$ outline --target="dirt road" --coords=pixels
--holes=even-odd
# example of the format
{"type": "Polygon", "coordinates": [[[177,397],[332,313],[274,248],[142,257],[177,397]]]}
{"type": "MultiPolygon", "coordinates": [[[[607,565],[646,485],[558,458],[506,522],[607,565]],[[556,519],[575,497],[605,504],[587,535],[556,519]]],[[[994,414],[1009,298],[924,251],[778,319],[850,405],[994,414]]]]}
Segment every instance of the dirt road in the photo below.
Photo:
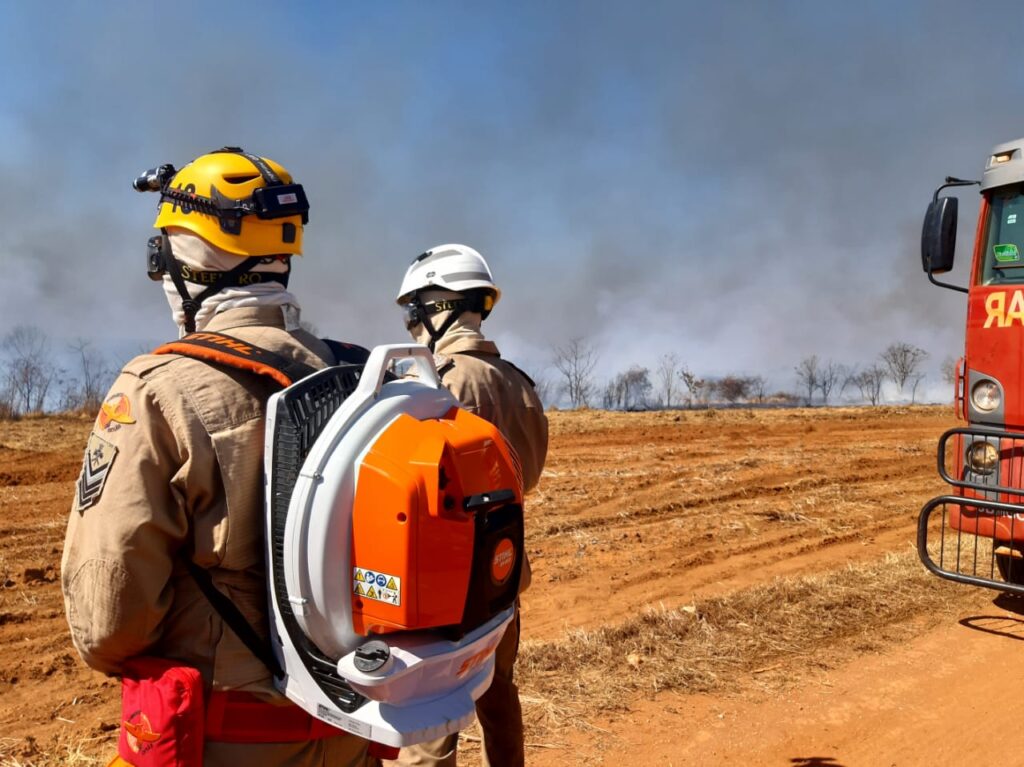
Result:
{"type": "Polygon", "coordinates": [[[1024,622],[1014,605],[1008,610],[985,598],[962,613],[963,622],[936,628],[900,647],[861,657],[833,672],[815,674],[782,691],[747,690],[745,695],[725,696],[661,694],[650,700],[635,701],[627,715],[596,722],[605,731],[587,736],[575,731],[557,749],[535,748],[531,765],[581,764],[734,765],[793,767],[958,767],[962,765],[1018,764],[1024,738],[1010,688],[1024,674],[1024,622]]]}
{"type": "MultiPolygon", "coordinates": [[[[802,578],[843,576],[849,565],[882,568],[891,553],[908,554],[917,508],[943,488],[934,473],[934,445],[953,418],[946,408],[552,414],[552,453],[540,488],[528,501],[527,544],[534,568],[534,584],[524,596],[524,657],[537,657],[615,626],[628,625],[646,611],[688,609],[774,585],[783,594],[802,578]]],[[[931,583],[907,591],[933,590],[928,598],[866,614],[864,635],[836,631],[760,667],[730,656],[727,677],[689,690],[684,683],[662,693],[636,685],[613,704],[570,695],[574,680],[532,664],[521,674],[530,732],[529,764],[640,764],[939,765],[1005,763],[1021,739],[1008,685],[1024,671],[1023,622],[1009,601],[994,606],[991,594],[931,583]]],[[[110,754],[118,722],[115,684],[83,668],[67,638],[58,584],[63,529],[89,421],[55,418],[1,425],[0,435],[0,660],[0,765],[91,764],[110,754]]],[[[849,598],[816,605],[820,617],[850,609],[849,598]]],[[[707,654],[726,652],[722,627],[707,654]]],[[[474,743],[470,732],[463,763],[474,764],[474,743]]],[[[770,625],[771,609],[750,626],[770,625]]]]}

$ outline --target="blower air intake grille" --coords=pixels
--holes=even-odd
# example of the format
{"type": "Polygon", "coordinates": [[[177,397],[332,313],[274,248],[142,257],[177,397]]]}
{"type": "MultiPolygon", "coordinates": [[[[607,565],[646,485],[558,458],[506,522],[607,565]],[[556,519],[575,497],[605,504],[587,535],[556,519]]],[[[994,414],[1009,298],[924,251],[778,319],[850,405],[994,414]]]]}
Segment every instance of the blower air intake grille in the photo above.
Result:
{"type": "Polygon", "coordinates": [[[291,641],[298,649],[304,665],[324,693],[344,712],[351,713],[364,704],[367,700],[350,688],[347,682],[337,675],[335,663],[305,636],[299,627],[287,596],[283,573],[284,551],[284,534],[291,495],[303,463],[313,444],[332,416],[357,386],[362,369],[362,365],[340,365],[322,370],[295,385],[284,395],[278,399],[274,435],[270,517],[271,515],[272,582],[280,614],[291,641]]]}

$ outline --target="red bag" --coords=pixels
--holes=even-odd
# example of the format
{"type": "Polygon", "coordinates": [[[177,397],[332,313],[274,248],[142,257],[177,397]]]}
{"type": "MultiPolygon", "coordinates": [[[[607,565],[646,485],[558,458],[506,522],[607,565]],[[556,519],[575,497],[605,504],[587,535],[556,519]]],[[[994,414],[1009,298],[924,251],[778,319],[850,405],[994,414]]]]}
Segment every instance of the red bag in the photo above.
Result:
{"type": "Polygon", "coordinates": [[[122,678],[122,719],[118,749],[120,758],[137,767],[201,767],[203,758],[204,730],[205,717],[202,679],[198,670],[166,659],[151,657],[137,657],[125,663],[122,678]]]}

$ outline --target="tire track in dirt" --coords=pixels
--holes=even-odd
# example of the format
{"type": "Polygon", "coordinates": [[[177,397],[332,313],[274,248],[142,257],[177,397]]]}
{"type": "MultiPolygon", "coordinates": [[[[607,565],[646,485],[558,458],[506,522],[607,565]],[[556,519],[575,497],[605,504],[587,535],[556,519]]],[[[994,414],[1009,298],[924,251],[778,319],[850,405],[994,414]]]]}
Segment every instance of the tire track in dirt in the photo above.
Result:
{"type": "Polygon", "coordinates": [[[116,733],[117,712],[116,683],[84,667],[70,643],[59,584],[61,549],[71,501],[91,420],[76,418],[47,418],[5,423],[0,455],[0,537],[5,542],[0,551],[0,659],[0,734],[23,739],[1,755],[25,764],[62,764],[84,742],[108,756],[112,749],[106,745],[116,733]]]}
{"type": "Polygon", "coordinates": [[[81,451],[68,450],[52,451],[42,453],[38,452],[0,447],[0,487],[15,487],[25,485],[35,485],[53,482],[63,482],[74,480],[78,474],[77,464],[81,459],[81,451]]]}
{"type": "MultiPolygon", "coordinates": [[[[790,472],[793,476],[771,479],[766,474],[748,473],[738,476],[729,469],[735,465],[727,460],[720,460],[696,477],[690,468],[672,469],[666,478],[659,478],[651,473],[628,472],[630,477],[642,477],[640,481],[625,485],[616,484],[613,491],[598,499],[591,496],[584,502],[566,504],[560,509],[557,494],[550,492],[547,485],[542,485],[542,491],[532,504],[545,506],[545,517],[553,517],[559,521],[549,523],[540,531],[540,535],[553,534],[577,527],[602,526],[620,516],[623,498],[629,497],[629,514],[657,513],[657,509],[642,509],[644,499],[668,490],[675,491],[670,511],[692,506],[722,503],[751,497],[752,492],[758,495],[766,495],[802,492],[826,485],[861,483],[872,479],[903,480],[905,475],[893,469],[891,460],[870,456],[867,463],[861,463],[844,474],[832,470],[826,475],[790,472]],[[686,488],[687,481],[702,485],[733,485],[734,489],[710,495],[697,493],[686,488]],[[723,479],[709,482],[705,476],[710,470],[723,479]],[[558,518],[564,515],[570,519],[564,522],[558,518]],[[550,505],[555,507],[553,514],[550,505]]],[[[597,476],[608,473],[591,468],[586,474],[597,476]]],[[[634,458],[635,463],[645,462],[646,456],[634,458]]],[[[620,468],[612,472],[612,476],[626,473],[620,468]]],[[[778,467],[772,467],[772,475],[779,475],[778,467]]]]}
{"type": "Polygon", "coordinates": [[[549,640],[569,628],[592,628],[648,605],[685,603],[697,596],[716,595],[776,577],[826,570],[908,547],[914,535],[916,513],[922,500],[941,489],[934,471],[934,444],[953,417],[935,410],[898,420],[868,411],[849,419],[827,419],[827,428],[776,412],[758,418],[758,449],[732,448],[744,431],[734,423],[745,416],[729,413],[717,417],[723,428],[710,435],[705,425],[663,421],[641,429],[610,429],[581,437],[573,431],[562,434],[553,418],[552,462],[537,494],[528,501],[528,539],[535,584],[524,596],[524,635],[549,640]],[[691,450],[688,446],[713,437],[723,448],[691,450]],[[601,485],[602,492],[587,496],[586,484],[601,485]],[[543,526],[537,526],[538,509],[543,509],[543,526]]]}

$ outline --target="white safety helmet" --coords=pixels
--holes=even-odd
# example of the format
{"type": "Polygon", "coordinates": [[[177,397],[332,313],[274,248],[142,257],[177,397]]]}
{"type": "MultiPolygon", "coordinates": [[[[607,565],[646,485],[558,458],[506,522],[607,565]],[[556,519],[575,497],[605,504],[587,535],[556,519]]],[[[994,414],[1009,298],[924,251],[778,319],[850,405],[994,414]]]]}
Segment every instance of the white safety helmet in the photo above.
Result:
{"type": "Polygon", "coordinates": [[[488,311],[500,298],[501,292],[494,282],[488,265],[484,258],[473,248],[459,244],[445,244],[430,249],[417,257],[407,270],[396,301],[400,305],[405,305],[411,300],[416,292],[426,288],[435,287],[459,293],[482,290],[489,292],[492,298],[488,311]]]}

